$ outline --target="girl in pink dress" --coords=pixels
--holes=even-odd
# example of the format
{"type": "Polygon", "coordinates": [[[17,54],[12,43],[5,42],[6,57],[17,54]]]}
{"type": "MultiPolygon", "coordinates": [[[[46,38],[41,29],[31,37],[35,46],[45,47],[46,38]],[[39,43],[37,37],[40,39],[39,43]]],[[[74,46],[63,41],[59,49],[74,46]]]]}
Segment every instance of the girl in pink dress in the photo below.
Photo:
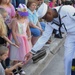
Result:
{"type": "Polygon", "coordinates": [[[16,62],[22,61],[26,61],[25,60],[24,58],[27,53],[30,52],[31,48],[29,42],[29,40],[31,44],[31,33],[29,27],[29,22],[27,18],[28,14],[26,6],[24,4],[20,4],[18,8],[17,9],[17,14],[15,20],[14,18],[11,24],[12,32],[12,42],[14,42],[17,46],[18,44],[19,48],[17,48],[11,45],[10,52],[10,59],[16,62]]]}

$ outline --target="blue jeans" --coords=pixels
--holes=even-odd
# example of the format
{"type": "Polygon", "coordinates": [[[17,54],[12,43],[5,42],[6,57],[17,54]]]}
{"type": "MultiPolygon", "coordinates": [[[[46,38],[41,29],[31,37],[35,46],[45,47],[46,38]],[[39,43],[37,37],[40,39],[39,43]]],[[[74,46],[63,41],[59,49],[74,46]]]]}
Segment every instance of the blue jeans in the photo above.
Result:
{"type": "Polygon", "coordinates": [[[20,3],[25,4],[25,0],[16,0],[16,6],[17,8],[20,3]]]}
{"type": "Polygon", "coordinates": [[[11,2],[16,9],[16,0],[11,0],[11,2]]]}
{"type": "Polygon", "coordinates": [[[20,3],[25,4],[25,0],[11,0],[12,3],[15,8],[18,7],[18,6],[20,3]]]}
{"type": "MultiPolygon", "coordinates": [[[[31,34],[35,37],[37,37],[41,35],[41,31],[39,29],[31,27],[30,30],[31,30],[31,34]]],[[[40,22],[42,29],[45,30],[45,23],[44,22],[40,22]]]]}

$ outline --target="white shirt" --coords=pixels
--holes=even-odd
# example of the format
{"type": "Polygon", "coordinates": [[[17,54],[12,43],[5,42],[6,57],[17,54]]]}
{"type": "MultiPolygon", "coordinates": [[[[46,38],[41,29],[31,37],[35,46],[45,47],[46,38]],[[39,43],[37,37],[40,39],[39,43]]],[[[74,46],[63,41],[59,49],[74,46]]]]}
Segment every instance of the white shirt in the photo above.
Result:
{"type": "Polygon", "coordinates": [[[0,62],[0,75],[5,75],[5,73],[4,69],[1,64],[0,62]]]}
{"type": "MultiPolygon", "coordinates": [[[[75,8],[72,6],[68,5],[64,5],[64,7],[63,5],[60,11],[60,14],[62,23],[64,23],[68,33],[72,33],[75,34],[75,8]]],[[[60,6],[53,8],[56,9],[58,11],[60,7],[60,6]]],[[[57,29],[58,28],[54,26],[56,25],[51,25],[52,27],[57,29]]],[[[62,30],[65,30],[63,28],[62,26],[62,30]]]]}

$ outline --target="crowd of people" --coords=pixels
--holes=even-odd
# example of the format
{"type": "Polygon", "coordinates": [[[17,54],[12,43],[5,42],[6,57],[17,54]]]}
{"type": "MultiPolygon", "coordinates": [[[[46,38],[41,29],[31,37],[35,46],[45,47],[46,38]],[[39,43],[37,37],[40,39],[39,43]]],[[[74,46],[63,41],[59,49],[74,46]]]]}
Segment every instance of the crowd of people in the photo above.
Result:
{"type": "MultiPolygon", "coordinates": [[[[39,9],[44,2],[44,0],[29,0],[26,5],[25,2],[25,0],[24,1],[22,0],[18,0],[18,3],[17,0],[0,0],[0,75],[24,75],[26,74],[24,70],[23,72],[22,66],[27,64],[29,62],[33,55],[34,55],[38,52],[37,51],[41,50],[42,46],[43,47],[48,41],[50,45],[50,42],[49,41],[52,31],[51,31],[52,29],[51,28],[46,21],[48,21],[46,17],[43,17],[43,20],[41,17],[44,12],[43,11],[41,15],[41,11],[39,9]],[[10,63],[11,60],[11,65],[10,63]]],[[[46,4],[51,8],[53,8],[57,6],[64,5],[70,5],[74,6],[74,0],[73,3],[71,1],[67,1],[63,0],[64,1],[58,0],[51,0],[46,4]]],[[[54,30],[56,29],[52,30],[55,32],[55,37],[58,38],[62,38],[62,34],[61,36],[59,30],[54,30]]],[[[46,16],[49,18],[47,15],[46,16]]]]}

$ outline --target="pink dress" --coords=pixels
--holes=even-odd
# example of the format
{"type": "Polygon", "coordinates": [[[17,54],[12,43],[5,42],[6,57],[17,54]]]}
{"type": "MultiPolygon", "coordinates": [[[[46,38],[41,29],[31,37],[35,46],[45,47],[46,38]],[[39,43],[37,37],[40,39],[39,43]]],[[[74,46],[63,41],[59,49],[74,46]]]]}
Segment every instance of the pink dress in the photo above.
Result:
{"type": "Polygon", "coordinates": [[[53,8],[54,6],[55,8],[55,3],[53,2],[49,2],[49,7],[53,8]]]}
{"type": "MultiPolygon", "coordinates": [[[[7,16],[5,21],[7,25],[11,25],[10,24],[13,16],[14,18],[16,13],[14,6],[11,4],[10,6],[6,7],[4,7],[0,5],[0,8],[4,8],[8,14],[8,18],[7,16]]],[[[11,27],[12,26],[8,27],[11,28],[11,27]]]]}
{"type": "MultiPolygon", "coordinates": [[[[28,41],[26,32],[27,26],[27,22],[26,24],[27,20],[25,23],[21,24],[18,22],[17,23],[16,35],[18,40],[20,44],[20,46],[21,47],[17,48],[16,47],[11,45],[10,50],[10,59],[13,60],[21,61],[25,61],[24,58],[25,56],[30,50],[29,42],[28,41]]],[[[15,42],[13,38],[12,36],[12,42],[15,42]]]]}
{"type": "Polygon", "coordinates": [[[53,2],[49,2],[49,7],[53,8],[51,7],[53,7],[53,2]]]}
{"type": "Polygon", "coordinates": [[[5,8],[6,7],[0,6],[0,8],[3,8],[7,11],[8,14],[12,19],[13,15],[14,17],[16,13],[15,10],[14,6],[11,4],[11,6],[5,8]]]}

